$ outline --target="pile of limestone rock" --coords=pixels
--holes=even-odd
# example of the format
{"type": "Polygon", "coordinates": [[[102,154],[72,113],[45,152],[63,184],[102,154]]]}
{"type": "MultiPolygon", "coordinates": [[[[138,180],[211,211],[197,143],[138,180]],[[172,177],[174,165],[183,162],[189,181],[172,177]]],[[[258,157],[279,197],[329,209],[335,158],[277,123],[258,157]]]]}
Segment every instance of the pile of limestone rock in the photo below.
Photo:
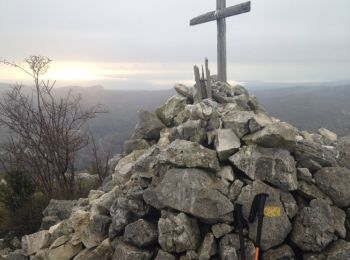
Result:
{"type": "MultiPolygon", "coordinates": [[[[41,231],[22,237],[21,248],[10,252],[4,259],[70,259],[79,260],[98,259],[141,260],[153,259],[162,260],[206,260],[211,259],[234,260],[241,257],[238,231],[233,216],[235,203],[243,204],[243,216],[247,218],[255,195],[263,192],[268,194],[266,206],[278,209],[278,214],[264,217],[261,246],[264,259],[331,259],[350,259],[350,224],[350,138],[337,138],[336,134],[321,128],[318,133],[300,131],[286,122],[282,122],[268,115],[253,96],[249,95],[242,86],[232,86],[212,79],[212,98],[194,101],[192,88],[181,85],[175,85],[177,93],[154,112],[139,111],[139,122],[131,139],[125,142],[124,155],[116,164],[114,171],[99,190],[92,190],[87,198],[76,201],[52,201],[45,212],[41,231]]],[[[244,231],[247,260],[254,259],[257,222],[252,222],[244,231]]]]}

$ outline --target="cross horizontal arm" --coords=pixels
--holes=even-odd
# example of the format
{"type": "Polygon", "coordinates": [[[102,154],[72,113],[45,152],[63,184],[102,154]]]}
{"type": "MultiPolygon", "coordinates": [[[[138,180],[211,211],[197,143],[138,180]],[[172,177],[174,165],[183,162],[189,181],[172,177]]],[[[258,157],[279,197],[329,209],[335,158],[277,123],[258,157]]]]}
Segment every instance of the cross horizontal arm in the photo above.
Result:
{"type": "Polygon", "coordinates": [[[250,1],[248,2],[247,2],[230,7],[221,10],[209,12],[192,19],[190,23],[191,26],[204,23],[215,20],[225,18],[227,17],[236,15],[250,11],[251,7],[250,1]]]}

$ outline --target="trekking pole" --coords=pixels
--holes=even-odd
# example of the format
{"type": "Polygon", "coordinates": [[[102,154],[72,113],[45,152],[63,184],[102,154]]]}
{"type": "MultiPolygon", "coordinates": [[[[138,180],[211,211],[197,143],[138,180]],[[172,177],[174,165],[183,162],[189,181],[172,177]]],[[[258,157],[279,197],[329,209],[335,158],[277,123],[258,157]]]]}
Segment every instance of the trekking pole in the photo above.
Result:
{"type": "Polygon", "coordinates": [[[244,227],[248,227],[248,225],[246,221],[243,216],[242,211],[242,204],[235,204],[234,213],[235,211],[235,223],[237,223],[238,230],[239,230],[240,248],[241,256],[241,260],[246,260],[245,253],[245,247],[244,240],[243,229],[244,227]]]}
{"type": "Polygon", "coordinates": [[[256,195],[253,201],[249,217],[249,222],[253,223],[257,215],[258,216],[258,220],[257,233],[255,245],[256,250],[255,251],[255,260],[259,260],[260,254],[260,247],[261,241],[262,229],[264,214],[265,203],[267,198],[270,195],[263,193],[256,195]]]}

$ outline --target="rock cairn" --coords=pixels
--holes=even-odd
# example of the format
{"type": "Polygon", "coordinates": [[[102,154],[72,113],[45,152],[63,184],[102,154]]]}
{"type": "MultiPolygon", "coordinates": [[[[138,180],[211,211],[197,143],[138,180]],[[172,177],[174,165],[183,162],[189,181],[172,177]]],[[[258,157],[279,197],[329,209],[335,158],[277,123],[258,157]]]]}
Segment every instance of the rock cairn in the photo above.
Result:
{"type": "MultiPolygon", "coordinates": [[[[212,98],[194,101],[193,89],[180,84],[175,86],[176,94],[154,112],[139,111],[139,121],[131,140],[125,141],[124,156],[116,164],[114,171],[99,190],[92,190],[87,198],[72,202],[62,201],[52,201],[44,213],[45,217],[40,232],[22,237],[20,250],[8,250],[5,259],[67,259],[82,260],[97,259],[140,260],[207,260],[212,259],[231,260],[240,259],[239,235],[233,219],[234,203],[243,204],[243,216],[247,219],[254,196],[263,192],[268,194],[266,205],[280,210],[277,215],[264,217],[261,245],[264,260],[291,259],[350,259],[349,233],[350,229],[350,137],[338,139],[335,134],[325,129],[320,129],[318,134],[299,130],[286,122],[282,122],[268,115],[254,96],[250,96],[244,88],[217,81],[212,77],[210,82],[212,98]]],[[[246,258],[254,260],[254,245],[257,223],[253,221],[245,231],[246,258]]],[[[0,246],[5,247],[4,241],[0,241],[0,246]]]]}

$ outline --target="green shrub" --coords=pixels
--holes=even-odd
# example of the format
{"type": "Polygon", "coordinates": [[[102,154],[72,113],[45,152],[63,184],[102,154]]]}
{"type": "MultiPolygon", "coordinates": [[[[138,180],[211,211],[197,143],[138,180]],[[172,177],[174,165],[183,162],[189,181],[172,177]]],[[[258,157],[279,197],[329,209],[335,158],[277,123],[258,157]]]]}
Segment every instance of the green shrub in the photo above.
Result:
{"type": "Polygon", "coordinates": [[[0,185],[0,201],[9,209],[14,212],[20,208],[28,202],[31,198],[35,191],[35,187],[30,178],[25,172],[19,171],[12,171],[6,173],[3,179],[4,180],[0,185]]]}

